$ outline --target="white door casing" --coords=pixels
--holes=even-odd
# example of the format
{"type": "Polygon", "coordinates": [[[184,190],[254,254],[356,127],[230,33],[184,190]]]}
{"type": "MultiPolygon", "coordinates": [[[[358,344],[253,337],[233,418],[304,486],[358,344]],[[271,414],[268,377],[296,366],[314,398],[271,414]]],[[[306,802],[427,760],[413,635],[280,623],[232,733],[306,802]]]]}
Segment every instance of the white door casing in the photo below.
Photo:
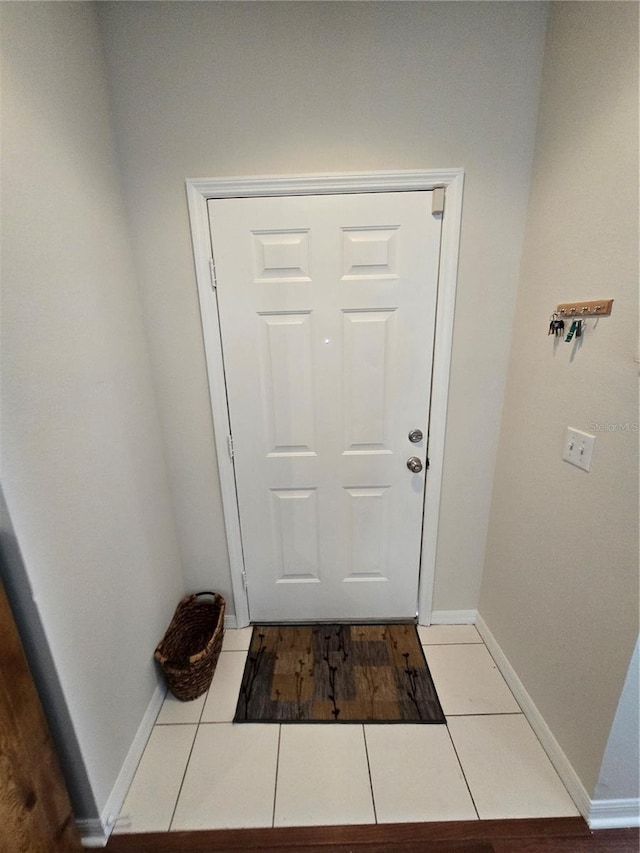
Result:
{"type": "Polygon", "coordinates": [[[416,609],[426,467],[416,473],[407,469],[408,456],[425,466],[441,216],[432,212],[432,191],[411,192],[209,200],[209,210],[246,577],[251,621],[260,622],[414,618],[416,609]],[[407,434],[418,427],[425,438],[413,444],[407,434]]]}
{"type": "MultiPolygon", "coordinates": [[[[431,464],[426,484],[426,506],[422,531],[421,580],[420,579],[419,609],[421,622],[429,623],[435,569],[435,548],[444,449],[445,421],[464,175],[462,170],[265,178],[187,180],[190,215],[235,603],[236,623],[240,627],[248,623],[248,606],[243,593],[242,574],[244,572],[241,537],[232,464],[227,454],[227,435],[229,432],[217,298],[209,277],[210,245],[209,245],[206,203],[209,198],[259,198],[286,195],[286,196],[346,194],[370,192],[410,193],[415,190],[429,190],[438,185],[446,189],[446,212],[442,222],[440,273],[438,278],[438,311],[435,325],[432,406],[428,450],[431,464]]],[[[339,312],[344,329],[335,328],[332,334],[325,331],[323,338],[331,342],[322,346],[327,354],[341,348],[332,345],[344,330],[348,341],[363,353],[372,344],[384,342],[398,312],[387,299],[365,309],[356,305],[346,306],[339,312]]],[[[271,354],[279,352],[284,365],[290,340],[309,338],[309,310],[295,301],[270,310],[268,305],[262,309],[262,348],[271,340],[271,354]]],[[[290,489],[276,497],[271,493],[270,525],[273,527],[274,514],[279,524],[293,524],[304,529],[314,514],[308,512],[314,502],[317,504],[318,489],[284,487],[290,489]]],[[[362,463],[362,448],[349,450],[346,457],[352,465],[351,482],[357,484],[342,490],[356,505],[380,506],[389,492],[388,486],[375,496],[370,485],[361,486],[352,473],[362,463]]],[[[366,253],[380,260],[390,241],[369,239],[372,234],[340,231],[344,249],[346,239],[357,267],[366,253]]],[[[300,237],[291,226],[288,247],[277,246],[279,236],[266,238],[267,248],[260,248],[264,260],[266,250],[267,265],[274,269],[283,258],[282,253],[301,252],[293,248],[300,237]]],[[[292,464],[292,457],[283,453],[297,453],[296,464],[301,461],[307,465],[318,458],[299,454],[316,452],[301,447],[310,443],[300,440],[292,445],[295,449],[275,451],[278,463],[292,464]]],[[[321,585],[313,576],[313,568],[286,580],[282,587],[313,587],[316,594],[321,585]]],[[[370,579],[358,571],[350,573],[360,582],[343,583],[343,587],[366,589],[385,586],[385,582],[375,579],[376,572],[369,572],[370,579]]],[[[375,532],[378,525],[372,522],[377,512],[356,512],[355,525],[363,534],[375,532]]],[[[282,429],[292,429],[286,418],[274,421],[275,414],[270,415],[271,440],[275,438],[274,425],[281,430],[285,443],[292,440],[291,432],[287,437],[282,429]]],[[[368,395],[359,395],[360,414],[373,412],[375,400],[368,395]]],[[[413,475],[403,466],[406,460],[397,458],[393,461],[397,471],[401,462],[407,483],[421,481],[420,476],[413,475]]],[[[297,414],[292,423],[296,430],[309,429],[309,419],[297,414]]],[[[299,544],[297,556],[313,554],[306,537],[299,544]]],[[[295,378],[309,370],[309,364],[298,363],[292,375],[295,378]]],[[[316,612],[299,612],[288,618],[319,618],[316,612]]],[[[394,453],[378,452],[376,462],[389,462],[394,453]]],[[[424,446],[418,446],[418,453],[410,454],[412,446],[405,440],[407,455],[419,455],[424,460],[424,446]]],[[[393,219],[379,220],[377,226],[371,223],[352,227],[380,227],[379,222],[393,223],[393,219]]],[[[378,548],[369,549],[370,561],[377,559],[378,548]]],[[[423,330],[429,326],[429,316],[422,316],[423,330]]],[[[351,285],[358,283],[353,277],[341,283],[351,285]]],[[[344,618],[357,617],[357,613],[345,612],[344,618]]],[[[325,253],[316,254],[314,236],[314,262],[325,253]]],[[[270,226],[261,230],[288,230],[270,226]]],[[[385,615],[392,616],[401,611],[387,612],[385,615]]],[[[391,239],[397,246],[397,234],[391,239]]],[[[304,412],[304,406],[296,408],[298,412],[304,412]]],[[[283,554],[277,556],[283,566],[283,554]]],[[[380,278],[376,286],[383,289],[380,278]]],[[[366,547],[358,553],[366,555],[366,547]]],[[[264,388],[264,373],[260,380],[264,388]]],[[[364,448],[365,454],[374,448],[364,448]]],[[[418,368],[418,373],[424,366],[418,368]]]]}

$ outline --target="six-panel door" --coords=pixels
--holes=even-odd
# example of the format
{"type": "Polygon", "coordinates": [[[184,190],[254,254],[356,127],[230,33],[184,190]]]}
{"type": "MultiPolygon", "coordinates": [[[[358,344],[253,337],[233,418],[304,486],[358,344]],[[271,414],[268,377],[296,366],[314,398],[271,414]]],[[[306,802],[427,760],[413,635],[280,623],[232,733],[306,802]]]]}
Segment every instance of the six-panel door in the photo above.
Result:
{"type": "Polygon", "coordinates": [[[441,219],[431,215],[431,192],[386,193],[209,200],[209,210],[227,390],[235,454],[234,462],[251,621],[411,618],[415,617],[426,468],[413,474],[406,465],[411,455],[425,462],[425,440],[411,444],[407,434],[418,427],[427,436],[441,219]]]}

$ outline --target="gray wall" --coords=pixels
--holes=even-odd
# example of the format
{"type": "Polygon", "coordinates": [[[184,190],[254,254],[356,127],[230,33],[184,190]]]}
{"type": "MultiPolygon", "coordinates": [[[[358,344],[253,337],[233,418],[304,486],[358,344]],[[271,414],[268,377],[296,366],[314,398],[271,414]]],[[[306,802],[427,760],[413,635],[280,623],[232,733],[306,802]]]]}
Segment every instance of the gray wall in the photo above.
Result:
{"type": "Polygon", "coordinates": [[[466,171],[464,214],[435,596],[435,609],[471,609],[477,607],[502,398],[532,156],[547,9],[542,3],[196,3],[101,3],[101,16],[127,207],[148,332],[184,567],[189,587],[217,588],[232,600],[184,188],[184,178],[278,173],[464,167],[466,171]]]}
{"type": "MultiPolygon", "coordinates": [[[[74,732],[65,756],[67,770],[79,748],[84,765],[70,781],[77,817],[96,817],[91,801],[103,809],[158,681],[151,655],[184,588],[158,421],[112,133],[102,51],[94,5],[82,3],[2,3],[2,485],[9,513],[3,512],[1,538],[3,566],[23,630],[49,642],[40,664],[53,660],[74,732]],[[22,561],[28,578],[20,577],[22,561]]],[[[47,694],[59,712],[54,685],[47,694]]],[[[64,708],[55,722],[67,727],[64,708]]]]}
{"type": "Polygon", "coordinates": [[[640,641],[636,644],[607,744],[594,797],[603,800],[611,799],[640,798],[640,703],[640,641]]]}
{"type": "MultiPolygon", "coordinates": [[[[638,633],[638,364],[638,3],[554,3],[549,27],[531,192],[488,539],[480,611],[589,793],[593,795],[609,733],[638,633]],[[614,297],[613,316],[590,321],[581,342],[557,344],[545,335],[550,313],[559,302],[614,297]],[[597,435],[592,471],[587,474],[560,459],[567,425],[597,435]]],[[[633,745],[633,730],[626,737],[633,745]]]]}

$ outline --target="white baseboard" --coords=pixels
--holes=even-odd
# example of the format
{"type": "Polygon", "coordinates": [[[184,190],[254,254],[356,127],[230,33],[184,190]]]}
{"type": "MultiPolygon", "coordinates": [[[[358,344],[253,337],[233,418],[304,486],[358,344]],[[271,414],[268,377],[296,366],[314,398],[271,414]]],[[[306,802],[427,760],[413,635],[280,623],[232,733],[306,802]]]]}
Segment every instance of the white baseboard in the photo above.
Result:
{"type": "Polygon", "coordinates": [[[156,688],[138,728],[117,778],[106,803],[102,811],[100,820],[77,820],[83,846],[89,848],[104,847],[107,842],[123,804],[166,694],[167,690],[165,684],[159,683],[156,688]]]}
{"type": "Polygon", "coordinates": [[[640,798],[629,798],[627,799],[592,800],[588,818],[589,827],[594,830],[599,829],[608,829],[634,827],[640,827],[640,798]]]}
{"type": "Polygon", "coordinates": [[[84,819],[76,820],[76,825],[80,834],[83,847],[88,848],[101,848],[105,847],[108,840],[108,836],[105,832],[100,819],[84,819]]]}
{"type": "Polygon", "coordinates": [[[236,629],[237,625],[236,616],[234,615],[229,615],[225,614],[224,619],[224,629],[236,629]]]}
{"type": "Polygon", "coordinates": [[[430,624],[435,625],[470,624],[475,624],[477,616],[477,610],[444,610],[440,611],[432,611],[430,624]]]}
{"type": "Polygon", "coordinates": [[[574,769],[539,711],[480,614],[478,614],[476,625],[478,631],[491,655],[554,767],[582,815],[588,819],[592,801],[574,769]]]}

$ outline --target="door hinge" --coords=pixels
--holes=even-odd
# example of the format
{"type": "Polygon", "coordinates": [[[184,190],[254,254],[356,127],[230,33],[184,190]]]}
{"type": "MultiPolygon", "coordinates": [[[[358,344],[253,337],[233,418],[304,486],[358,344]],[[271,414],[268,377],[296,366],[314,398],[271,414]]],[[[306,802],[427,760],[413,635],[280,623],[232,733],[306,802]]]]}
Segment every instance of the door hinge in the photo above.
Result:
{"type": "Polygon", "coordinates": [[[432,191],[432,215],[438,215],[443,214],[445,205],[445,187],[435,187],[432,191]]]}
{"type": "Polygon", "coordinates": [[[215,263],[213,257],[209,258],[210,279],[212,290],[216,290],[217,286],[216,272],[215,267],[215,263]]]}
{"type": "Polygon", "coordinates": [[[247,591],[246,590],[248,586],[247,576],[245,570],[243,570],[241,575],[242,579],[243,590],[247,591]]]}
{"type": "Polygon", "coordinates": [[[228,451],[230,459],[233,459],[235,451],[234,450],[234,445],[233,438],[231,434],[228,434],[227,437],[228,451]]]}

